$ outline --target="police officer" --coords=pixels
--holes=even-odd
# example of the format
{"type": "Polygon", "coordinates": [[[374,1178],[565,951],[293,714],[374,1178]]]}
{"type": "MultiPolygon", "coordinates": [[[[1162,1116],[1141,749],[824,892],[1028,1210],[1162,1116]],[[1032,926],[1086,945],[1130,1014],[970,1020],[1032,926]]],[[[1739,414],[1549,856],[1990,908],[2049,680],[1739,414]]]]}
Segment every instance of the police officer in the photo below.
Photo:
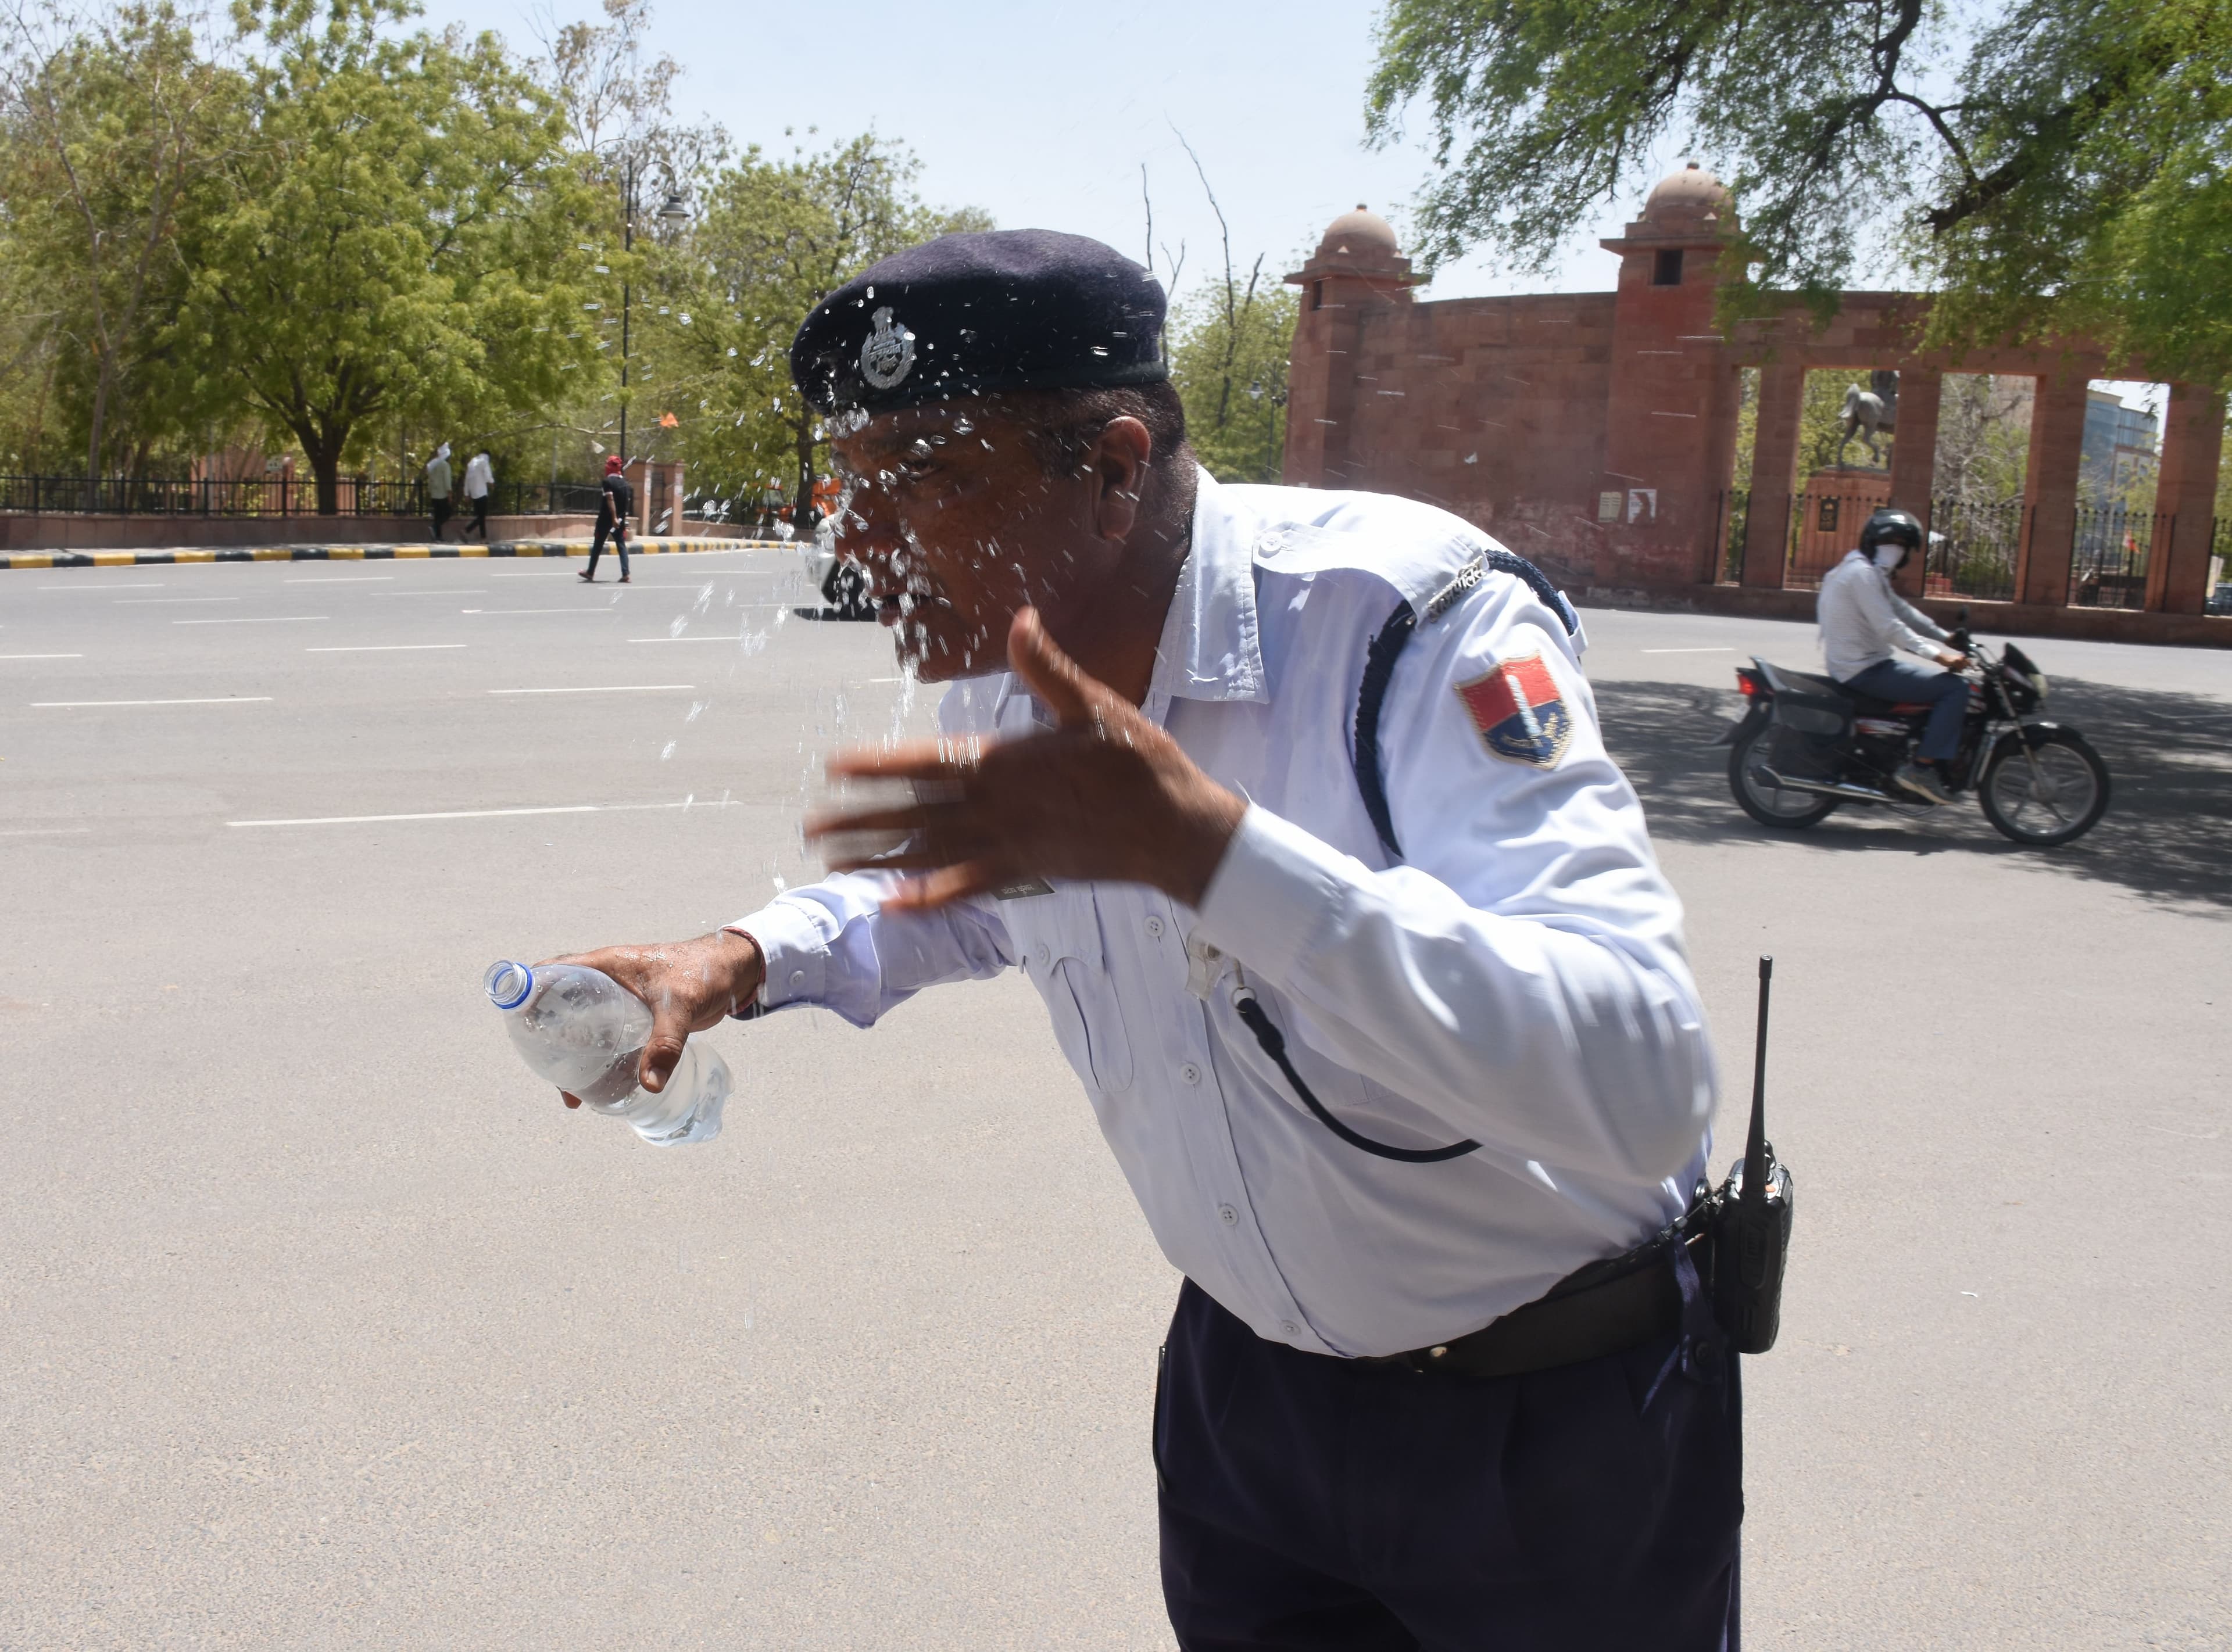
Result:
{"type": "Polygon", "coordinates": [[[1573,613],[1540,575],[1455,516],[1398,497],[1218,484],[1195,465],[1158,346],[1165,299],[1150,275],[1094,241],[1031,230],[946,236],[876,265],[816,308],[791,360],[852,489],[840,532],[910,671],[946,683],[941,741],[840,759],[839,772],[912,781],[911,801],[811,822],[843,870],[699,940],[586,955],[654,1007],[643,1080],[656,1089],[693,1030],[814,1003],[864,1027],[922,988],[1019,967],[1033,983],[1164,1253],[1184,1274],[1152,1421],[1165,1600],[1184,1649],[1717,1649],[1735,1645],[1740,1455],[1736,1378],[1683,1241],[1660,1237],[1703,1169],[1715,1079],[1675,898],[1655,863],[1637,798],[1600,740],[1573,613]]]}

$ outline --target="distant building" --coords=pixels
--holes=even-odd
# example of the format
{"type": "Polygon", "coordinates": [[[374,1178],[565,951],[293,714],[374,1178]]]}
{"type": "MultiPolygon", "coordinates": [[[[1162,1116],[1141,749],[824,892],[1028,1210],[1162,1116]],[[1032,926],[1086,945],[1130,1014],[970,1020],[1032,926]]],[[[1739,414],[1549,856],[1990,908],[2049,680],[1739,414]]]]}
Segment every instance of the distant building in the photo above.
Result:
{"type": "MultiPolygon", "coordinates": [[[[1896,432],[1887,470],[1842,492],[1875,493],[1926,516],[1932,509],[1941,382],[1947,373],[2018,376],[2035,382],[2028,465],[1998,593],[2023,606],[2060,608],[2085,599],[2073,573],[2080,464],[2093,418],[2088,380],[2162,378],[2080,338],[1924,353],[1917,347],[1927,296],[1898,292],[1846,292],[1826,326],[1800,307],[1723,334],[1716,315],[1722,251],[1736,223],[1728,191],[1694,165],[1659,182],[1623,235],[1601,243],[1619,262],[1614,291],[1426,301],[1391,225],[1361,206],[1333,221],[1304,267],[1287,278],[1303,294],[1292,349],[1284,480],[1292,485],[1388,491],[1433,502],[1469,520],[1580,591],[1671,593],[1716,583],[1733,567],[1749,588],[1807,584],[1823,546],[1848,542],[1854,523],[1822,523],[1796,487],[1806,373],[1827,369],[1865,392],[1878,371],[1897,373],[1896,432]],[[1760,373],[1751,489],[1733,487],[1742,372],[1760,373]]],[[[2226,402],[2219,387],[2172,383],[2165,425],[2116,424],[2114,450],[2159,465],[2158,518],[2145,559],[2144,606],[2171,615],[2203,612],[2226,402]]]]}
{"type": "Polygon", "coordinates": [[[2081,494],[2093,500],[2114,499],[2126,488],[2151,471],[2158,460],[2158,417],[2150,409],[2129,406],[2113,392],[2094,389],[2088,392],[2080,470],[2081,494]]]}

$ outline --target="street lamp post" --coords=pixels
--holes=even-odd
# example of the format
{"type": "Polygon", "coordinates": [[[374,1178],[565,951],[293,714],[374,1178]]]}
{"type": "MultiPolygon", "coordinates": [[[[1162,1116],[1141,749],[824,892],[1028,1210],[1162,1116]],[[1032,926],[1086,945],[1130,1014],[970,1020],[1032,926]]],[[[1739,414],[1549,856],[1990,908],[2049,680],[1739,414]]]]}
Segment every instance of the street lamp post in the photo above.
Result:
{"type": "MultiPolygon", "coordinates": [[[[620,405],[618,450],[625,474],[627,459],[627,415],[631,347],[632,284],[624,274],[620,372],[620,405]]],[[[633,224],[636,205],[636,160],[631,154],[625,163],[623,178],[623,253],[632,253],[633,224]]],[[[656,217],[672,229],[687,222],[691,215],[681,192],[670,187],[656,217]]]]}

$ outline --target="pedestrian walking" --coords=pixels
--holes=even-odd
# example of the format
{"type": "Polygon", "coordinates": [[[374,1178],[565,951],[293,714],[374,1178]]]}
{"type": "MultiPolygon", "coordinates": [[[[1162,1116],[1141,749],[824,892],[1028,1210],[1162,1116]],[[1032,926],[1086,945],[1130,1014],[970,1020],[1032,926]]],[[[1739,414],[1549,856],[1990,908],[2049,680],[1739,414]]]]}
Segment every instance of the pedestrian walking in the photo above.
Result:
{"type": "Polygon", "coordinates": [[[1196,463],[1159,345],[1166,298],[1150,274],[1097,242],[1029,230],[944,236],[880,262],[823,301],[797,334],[791,368],[851,489],[838,532],[912,675],[948,683],[938,740],[849,755],[832,772],[907,783],[912,800],[808,822],[837,869],[708,936],[582,957],[640,994],[654,1015],[641,1077],[659,1088],[693,1031],[815,1003],[866,1027],[921,988],[1019,968],[1032,982],[1165,1255],[1184,1273],[1139,1461],[1158,1474],[1163,1589],[1180,1648],[1722,1652],[1736,1644],[1741,1482],[1737,1367],[1677,1221],[1705,1169],[1716,1076],[1675,897],[1656,863],[1638,799],[1599,735],[1576,612],[1541,573],[1459,517],[1372,493],[1221,486],[1196,463]]]}
{"type": "Polygon", "coordinates": [[[452,474],[449,463],[450,444],[442,443],[425,469],[427,494],[431,507],[433,540],[437,542],[443,541],[444,526],[452,514],[451,491],[452,474]]]}
{"type": "Polygon", "coordinates": [[[609,535],[618,554],[620,569],[618,583],[630,583],[626,534],[628,522],[633,511],[633,489],[625,475],[622,459],[616,455],[607,457],[600,489],[600,505],[587,567],[579,576],[584,582],[594,582],[597,562],[609,535]]]}
{"type": "Polygon", "coordinates": [[[489,539],[487,522],[493,484],[492,462],[487,451],[483,449],[467,463],[462,487],[472,510],[472,520],[461,535],[461,541],[470,539],[477,530],[485,547],[489,539]]]}

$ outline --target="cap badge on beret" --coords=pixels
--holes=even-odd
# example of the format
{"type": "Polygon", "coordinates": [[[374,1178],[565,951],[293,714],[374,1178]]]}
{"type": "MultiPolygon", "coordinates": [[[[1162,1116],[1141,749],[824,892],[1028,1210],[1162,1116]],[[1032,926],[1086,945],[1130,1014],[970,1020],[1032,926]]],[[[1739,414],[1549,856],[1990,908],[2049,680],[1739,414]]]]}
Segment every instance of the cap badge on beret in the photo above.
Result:
{"type": "Polygon", "coordinates": [[[873,330],[863,341],[860,355],[860,372],[868,384],[879,390],[891,390],[905,379],[915,361],[915,340],[912,331],[893,322],[892,308],[887,306],[876,308],[872,314],[873,330]]]}

